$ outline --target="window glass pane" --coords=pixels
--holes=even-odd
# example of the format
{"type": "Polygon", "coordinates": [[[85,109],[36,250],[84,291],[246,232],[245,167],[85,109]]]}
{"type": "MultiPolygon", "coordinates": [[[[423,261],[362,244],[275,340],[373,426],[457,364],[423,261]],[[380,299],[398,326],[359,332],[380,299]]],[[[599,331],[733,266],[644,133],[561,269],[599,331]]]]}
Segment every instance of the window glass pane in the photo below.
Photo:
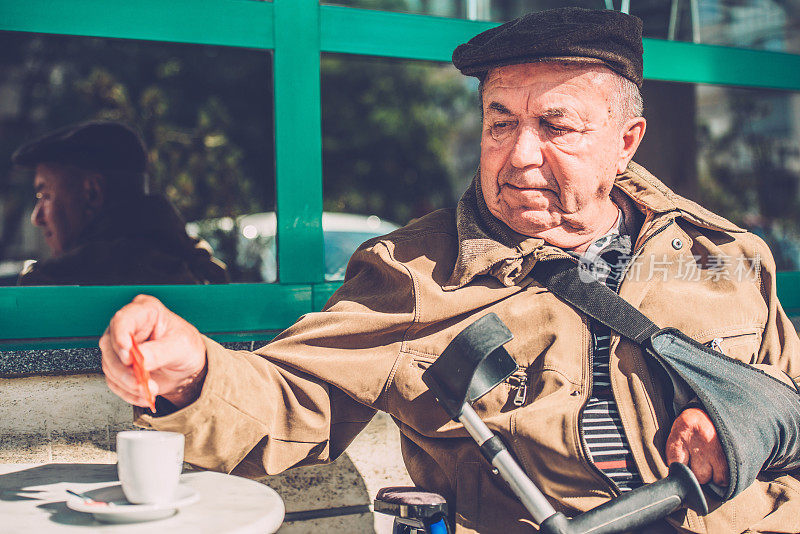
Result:
{"type": "MultiPolygon", "coordinates": [[[[5,285],[16,284],[20,268],[36,259],[41,276],[31,280],[49,284],[184,283],[224,281],[224,274],[186,234],[182,223],[171,215],[170,203],[189,224],[190,235],[204,238],[212,247],[214,257],[226,263],[230,281],[261,281],[263,262],[274,264],[274,258],[249,255],[251,242],[241,233],[240,216],[274,211],[274,153],[272,107],[271,54],[265,51],[209,46],[5,32],[0,35],[0,278],[5,285]],[[60,202],[73,225],[62,231],[55,214],[48,220],[45,208],[34,211],[34,169],[11,165],[10,156],[18,146],[58,128],[90,120],[117,121],[129,126],[140,135],[146,146],[149,192],[170,202],[141,202],[135,195],[88,206],[82,188],[89,179],[87,168],[67,165],[60,161],[51,183],[64,185],[60,202]]],[[[114,196],[102,186],[98,186],[106,199],[114,196]]],[[[83,150],[69,144],[70,154],[83,150]]],[[[105,183],[113,178],[98,172],[105,183]]]]}
{"type": "Polygon", "coordinates": [[[602,9],[607,8],[620,9],[623,3],[629,5],[630,13],[643,19],[645,37],[796,53],[800,53],[800,8],[797,3],[774,0],[641,0],[626,2],[614,0],[467,0],[334,0],[329,3],[355,7],[450,17],[503,22],[532,11],[568,6],[602,9]]]}
{"type": "Polygon", "coordinates": [[[648,123],[646,137],[635,158],[677,192],[761,236],[770,246],[780,270],[800,270],[800,193],[798,180],[800,176],[800,94],[792,92],[646,81],[643,90],[648,123]]]}
{"type": "Polygon", "coordinates": [[[698,168],[698,198],[711,209],[716,210],[765,239],[773,251],[779,270],[800,270],[800,210],[798,182],[800,169],[800,93],[707,86],[697,86],[698,168]]]}
{"type": "Polygon", "coordinates": [[[392,229],[387,223],[401,225],[436,209],[455,205],[477,168],[480,119],[475,80],[463,76],[448,64],[325,54],[322,61],[323,174],[324,208],[330,224],[342,214],[350,214],[347,227],[325,228],[327,276],[333,275],[335,265],[342,265],[330,256],[332,249],[346,246],[351,253],[361,241],[392,229]]]}
{"type": "Polygon", "coordinates": [[[797,31],[800,24],[800,8],[795,3],[770,0],[675,0],[669,1],[651,0],[644,2],[631,2],[631,13],[640,17],[644,22],[644,33],[646,37],[687,41],[698,43],[796,53],[800,52],[800,42],[797,31]]]}

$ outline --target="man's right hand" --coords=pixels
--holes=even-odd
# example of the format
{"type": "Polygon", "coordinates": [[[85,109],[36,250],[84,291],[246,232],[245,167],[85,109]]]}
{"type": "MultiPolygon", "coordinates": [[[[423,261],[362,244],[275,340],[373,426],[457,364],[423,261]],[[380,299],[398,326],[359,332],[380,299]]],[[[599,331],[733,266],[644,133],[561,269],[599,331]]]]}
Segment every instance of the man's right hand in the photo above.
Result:
{"type": "Polygon", "coordinates": [[[155,297],[140,294],[132,302],[121,309],[114,315],[99,344],[102,354],[102,367],[109,388],[120,397],[131,404],[144,407],[148,405],[143,391],[137,382],[133,371],[131,350],[132,346],[131,335],[135,338],[143,356],[144,366],[150,373],[149,389],[153,395],[161,395],[179,408],[187,406],[199,396],[207,369],[206,349],[201,335],[195,327],[168,309],[155,297]]]}

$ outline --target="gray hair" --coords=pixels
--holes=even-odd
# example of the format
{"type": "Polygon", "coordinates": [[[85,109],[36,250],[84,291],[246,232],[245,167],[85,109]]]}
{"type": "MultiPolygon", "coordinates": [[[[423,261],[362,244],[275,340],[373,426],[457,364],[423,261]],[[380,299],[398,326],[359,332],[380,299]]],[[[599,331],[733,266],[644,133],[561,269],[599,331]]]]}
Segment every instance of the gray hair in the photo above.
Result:
{"type": "MultiPolygon", "coordinates": [[[[640,89],[634,82],[612,70],[604,67],[599,73],[609,84],[613,84],[614,88],[610,110],[619,125],[632,118],[642,117],[644,112],[644,104],[640,89]]],[[[564,68],[573,68],[577,66],[598,66],[598,63],[590,62],[560,61],[556,60],[547,62],[559,65],[564,68]]],[[[480,79],[478,88],[479,104],[483,115],[483,93],[486,76],[480,79]]]]}
{"type": "Polygon", "coordinates": [[[640,89],[634,82],[622,76],[615,72],[611,71],[605,75],[612,77],[615,88],[612,97],[612,114],[620,124],[630,119],[634,118],[643,117],[644,105],[640,89]]]}

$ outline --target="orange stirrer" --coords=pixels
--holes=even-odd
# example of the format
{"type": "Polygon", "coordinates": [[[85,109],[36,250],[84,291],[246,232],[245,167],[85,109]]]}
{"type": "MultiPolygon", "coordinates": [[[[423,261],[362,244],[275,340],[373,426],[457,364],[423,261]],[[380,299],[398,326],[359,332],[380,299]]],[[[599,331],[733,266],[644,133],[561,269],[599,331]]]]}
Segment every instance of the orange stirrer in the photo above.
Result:
{"type": "Polygon", "coordinates": [[[132,364],[135,376],[137,381],[144,391],[150,410],[155,413],[155,399],[149,388],[149,381],[150,377],[149,372],[144,368],[143,357],[133,336],[131,334],[132,348],[132,364]]]}

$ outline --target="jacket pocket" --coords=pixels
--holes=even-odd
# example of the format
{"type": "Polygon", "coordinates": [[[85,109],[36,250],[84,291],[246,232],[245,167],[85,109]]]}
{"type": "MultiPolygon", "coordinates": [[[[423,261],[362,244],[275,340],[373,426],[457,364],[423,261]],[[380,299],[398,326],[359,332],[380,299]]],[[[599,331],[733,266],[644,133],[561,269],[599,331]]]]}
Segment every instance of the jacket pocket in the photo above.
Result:
{"type": "MultiPolygon", "coordinates": [[[[518,369],[501,383],[487,393],[485,397],[495,398],[507,407],[520,407],[527,403],[528,398],[529,380],[528,369],[518,365],[518,369]]],[[[413,365],[424,372],[436,360],[435,356],[415,354],[413,360],[413,365]]]]}
{"type": "Polygon", "coordinates": [[[746,331],[713,335],[707,336],[699,341],[710,348],[737,360],[750,364],[755,362],[761,341],[761,332],[752,329],[746,331]]]}

